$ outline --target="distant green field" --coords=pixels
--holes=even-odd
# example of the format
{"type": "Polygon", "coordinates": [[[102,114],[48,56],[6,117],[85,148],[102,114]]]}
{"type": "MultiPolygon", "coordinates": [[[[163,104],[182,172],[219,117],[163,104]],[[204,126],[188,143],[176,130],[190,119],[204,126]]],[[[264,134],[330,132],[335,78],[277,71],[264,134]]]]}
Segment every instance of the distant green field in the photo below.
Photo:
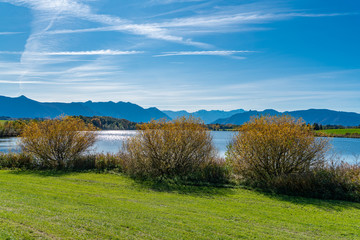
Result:
{"type": "Polygon", "coordinates": [[[349,134],[360,134],[360,128],[355,128],[357,129],[334,129],[320,130],[317,132],[328,134],[344,135],[349,134]]]}
{"type": "Polygon", "coordinates": [[[21,172],[1,170],[0,175],[0,239],[162,239],[360,239],[360,203],[354,203],[338,201],[329,201],[292,197],[267,195],[239,188],[189,187],[155,187],[138,183],[124,176],[108,174],[84,173],[73,173],[21,172]]]}

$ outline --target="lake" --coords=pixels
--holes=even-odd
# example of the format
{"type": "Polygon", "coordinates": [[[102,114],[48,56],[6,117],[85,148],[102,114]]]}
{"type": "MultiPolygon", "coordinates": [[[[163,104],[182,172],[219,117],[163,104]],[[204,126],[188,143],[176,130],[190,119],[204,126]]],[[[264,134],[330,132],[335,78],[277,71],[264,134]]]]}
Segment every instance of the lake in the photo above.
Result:
{"type": "MultiPolygon", "coordinates": [[[[116,153],[121,149],[122,145],[126,140],[128,138],[135,135],[137,131],[131,131],[124,130],[120,131],[102,131],[98,132],[98,139],[95,145],[93,150],[97,152],[112,153],[116,153]]],[[[329,154],[335,153],[340,159],[351,163],[355,161],[357,157],[360,162],[360,139],[350,138],[331,138],[330,142],[333,148],[329,154]]],[[[226,131],[212,131],[211,134],[213,138],[214,144],[219,151],[219,155],[225,157],[226,147],[232,138],[235,133],[226,131]]],[[[0,152],[8,152],[10,151],[17,152],[19,151],[17,143],[19,138],[0,138],[0,152]]]]}

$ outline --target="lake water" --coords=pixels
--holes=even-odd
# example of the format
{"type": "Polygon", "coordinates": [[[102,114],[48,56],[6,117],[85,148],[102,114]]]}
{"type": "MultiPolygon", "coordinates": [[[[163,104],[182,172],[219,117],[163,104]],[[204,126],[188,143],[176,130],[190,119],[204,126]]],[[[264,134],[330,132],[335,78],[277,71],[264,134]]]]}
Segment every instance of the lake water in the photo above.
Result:
{"type": "MultiPolygon", "coordinates": [[[[135,135],[137,131],[102,131],[98,132],[98,140],[94,147],[94,151],[99,152],[105,152],[114,153],[118,152],[121,148],[123,143],[130,137],[135,135]]],[[[331,138],[330,142],[333,148],[331,154],[335,153],[340,159],[349,162],[354,162],[357,158],[360,162],[360,139],[348,138],[331,138]]],[[[212,131],[211,134],[213,138],[214,143],[219,152],[219,156],[225,156],[226,148],[235,133],[234,132],[220,131],[212,131]]],[[[0,138],[0,152],[18,152],[19,150],[17,143],[19,138],[0,138]]]]}

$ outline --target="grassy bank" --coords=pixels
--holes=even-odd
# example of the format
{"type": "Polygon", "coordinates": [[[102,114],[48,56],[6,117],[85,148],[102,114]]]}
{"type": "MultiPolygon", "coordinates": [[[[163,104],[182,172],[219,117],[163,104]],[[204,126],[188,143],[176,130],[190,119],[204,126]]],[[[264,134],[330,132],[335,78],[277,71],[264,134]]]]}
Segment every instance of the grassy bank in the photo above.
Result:
{"type": "Polygon", "coordinates": [[[337,137],[356,138],[360,138],[360,128],[350,128],[348,129],[332,129],[320,130],[316,131],[316,134],[319,136],[333,137],[337,137]]]}
{"type": "Polygon", "coordinates": [[[360,204],[337,201],[328,201],[291,197],[267,195],[239,188],[185,187],[172,187],[161,185],[156,186],[137,183],[127,177],[109,174],[0,171],[0,239],[31,239],[35,238],[54,239],[108,239],[112,238],[133,239],[237,239],[241,238],[278,239],[353,239],[360,238],[360,204]]]}

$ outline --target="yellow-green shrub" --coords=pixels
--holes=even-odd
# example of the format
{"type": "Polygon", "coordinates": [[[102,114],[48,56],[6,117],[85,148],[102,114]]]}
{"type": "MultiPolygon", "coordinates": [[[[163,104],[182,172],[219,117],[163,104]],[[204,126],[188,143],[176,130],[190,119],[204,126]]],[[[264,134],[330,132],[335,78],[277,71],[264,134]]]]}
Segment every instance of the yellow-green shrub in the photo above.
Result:
{"type": "Polygon", "coordinates": [[[210,133],[202,123],[197,119],[191,118],[181,118],[171,121],[160,120],[140,125],[140,130],[137,135],[129,139],[125,146],[126,167],[129,174],[133,176],[143,178],[160,179],[169,178],[193,179],[201,178],[202,174],[198,174],[208,167],[210,172],[209,165],[214,164],[217,152],[214,147],[210,133]]]}
{"type": "Polygon", "coordinates": [[[66,168],[70,161],[78,157],[96,142],[96,137],[94,125],[88,125],[78,118],[68,117],[63,117],[58,119],[41,121],[42,122],[31,122],[25,127],[21,135],[21,148],[24,153],[34,156],[39,161],[39,165],[51,168],[66,168]]]}
{"type": "Polygon", "coordinates": [[[236,173],[245,180],[267,185],[271,185],[273,180],[277,177],[281,176],[285,176],[296,173],[304,173],[315,167],[322,165],[325,159],[325,153],[327,149],[328,141],[324,139],[315,139],[312,129],[301,120],[298,120],[289,116],[284,115],[282,116],[265,116],[254,118],[250,121],[242,126],[230,145],[227,153],[228,159],[232,165],[236,173]]]}

